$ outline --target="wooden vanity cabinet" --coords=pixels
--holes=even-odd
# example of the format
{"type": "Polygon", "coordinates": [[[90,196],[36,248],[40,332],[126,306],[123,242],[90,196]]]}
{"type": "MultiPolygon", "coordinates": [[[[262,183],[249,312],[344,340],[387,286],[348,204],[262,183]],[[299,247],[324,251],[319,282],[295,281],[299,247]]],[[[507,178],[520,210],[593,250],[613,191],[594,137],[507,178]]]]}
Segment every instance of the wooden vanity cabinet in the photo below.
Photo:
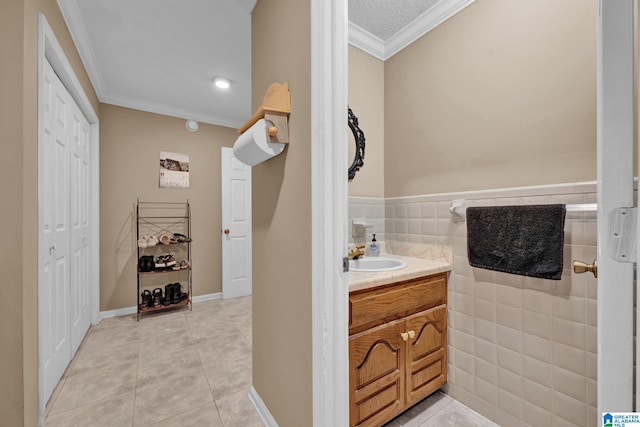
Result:
{"type": "Polygon", "coordinates": [[[442,273],[363,291],[350,292],[350,328],[349,351],[350,381],[350,426],[380,426],[438,389],[447,382],[447,334],[446,273],[442,273]]]}

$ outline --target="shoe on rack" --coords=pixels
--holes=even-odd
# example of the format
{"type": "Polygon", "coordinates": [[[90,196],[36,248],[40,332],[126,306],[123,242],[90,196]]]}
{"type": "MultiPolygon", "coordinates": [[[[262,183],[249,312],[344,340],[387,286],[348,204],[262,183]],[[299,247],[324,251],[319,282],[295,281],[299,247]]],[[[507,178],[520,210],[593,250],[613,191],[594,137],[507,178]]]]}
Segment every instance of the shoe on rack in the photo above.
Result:
{"type": "Polygon", "coordinates": [[[173,293],[173,284],[169,284],[165,285],[165,295],[163,303],[163,305],[167,306],[171,304],[172,303],[173,293]]]}
{"type": "Polygon", "coordinates": [[[159,244],[160,243],[164,245],[168,245],[172,243],[171,242],[169,237],[167,234],[163,234],[158,237],[159,244]]]}
{"type": "Polygon", "coordinates": [[[172,267],[176,265],[177,263],[177,262],[173,256],[172,254],[166,254],[165,257],[164,262],[165,260],[165,266],[168,267],[172,267]]]}
{"type": "Polygon", "coordinates": [[[174,233],[172,237],[174,240],[181,243],[190,242],[192,241],[192,239],[182,234],[178,233],[174,233]]]}
{"type": "Polygon", "coordinates": [[[138,263],[138,270],[141,272],[149,272],[153,270],[153,257],[151,256],[141,256],[138,263]]]}
{"type": "Polygon", "coordinates": [[[173,304],[178,304],[181,300],[181,287],[180,283],[174,283],[173,285],[172,300],[171,300],[173,304]]]}
{"type": "Polygon", "coordinates": [[[142,236],[138,239],[137,244],[137,246],[140,248],[147,248],[148,246],[148,240],[147,242],[148,236],[142,236]]]}
{"type": "Polygon", "coordinates": [[[154,236],[148,236],[147,239],[147,245],[148,247],[152,247],[158,245],[158,239],[154,236]]]}
{"type": "Polygon", "coordinates": [[[162,269],[167,267],[165,259],[166,255],[160,255],[155,258],[154,265],[156,269],[162,269]]]}
{"type": "Polygon", "coordinates": [[[142,308],[149,307],[149,301],[152,297],[152,295],[150,291],[148,290],[144,290],[141,295],[141,306],[142,308]]]}
{"type": "Polygon", "coordinates": [[[153,303],[153,307],[159,307],[162,302],[163,296],[162,289],[160,288],[155,288],[152,293],[154,301],[153,303]]]}

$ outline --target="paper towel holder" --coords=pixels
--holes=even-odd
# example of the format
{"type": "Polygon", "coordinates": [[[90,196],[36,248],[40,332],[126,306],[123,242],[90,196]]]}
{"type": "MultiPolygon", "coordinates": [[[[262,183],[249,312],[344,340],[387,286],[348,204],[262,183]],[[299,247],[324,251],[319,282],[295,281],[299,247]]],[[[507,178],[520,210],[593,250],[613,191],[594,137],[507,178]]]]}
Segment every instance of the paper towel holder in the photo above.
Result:
{"type": "Polygon", "coordinates": [[[272,124],[266,129],[268,142],[279,143],[289,143],[289,134],[288,119],[291,111],[290,100],[290,92],[288,86],[288,82],[280,83],[275,82],[270,85],[265,94],[262,104],[254,114],[243,126],[238,129],[238,135],[245,132],[258,121],[263,118],[272,124]]]}

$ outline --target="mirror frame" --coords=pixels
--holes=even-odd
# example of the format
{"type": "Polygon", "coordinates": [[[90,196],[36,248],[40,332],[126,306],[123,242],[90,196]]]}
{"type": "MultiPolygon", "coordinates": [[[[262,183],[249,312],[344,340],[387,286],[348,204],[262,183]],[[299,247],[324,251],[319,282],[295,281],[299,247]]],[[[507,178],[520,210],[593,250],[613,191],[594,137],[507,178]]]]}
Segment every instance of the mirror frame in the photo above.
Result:
{"type": "Polygon", "coordinates": [[[356,147],[353,161],[351,165],[348,169],[348,180],[350,181],[354,179],[356,172],[364,165],[365,145],[365,137],[363,131],[359,128],[358,119],[353,113],[350,107],[348,107],[348,125],[354,136],[356,147]]]}

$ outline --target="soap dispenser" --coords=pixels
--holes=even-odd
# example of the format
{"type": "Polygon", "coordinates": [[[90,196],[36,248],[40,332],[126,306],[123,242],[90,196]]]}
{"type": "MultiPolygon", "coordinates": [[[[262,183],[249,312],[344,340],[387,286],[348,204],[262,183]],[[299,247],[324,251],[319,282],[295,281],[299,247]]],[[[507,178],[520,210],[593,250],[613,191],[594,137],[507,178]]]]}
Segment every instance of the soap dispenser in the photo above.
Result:
{"type": "Polygon", "coordinates": [[[369,246],[369,255],[372,256],[379,256],[380,250],[379,246],[378,246],[376,238],[376,234],[374,232],[372,240],[369,246]]]}

